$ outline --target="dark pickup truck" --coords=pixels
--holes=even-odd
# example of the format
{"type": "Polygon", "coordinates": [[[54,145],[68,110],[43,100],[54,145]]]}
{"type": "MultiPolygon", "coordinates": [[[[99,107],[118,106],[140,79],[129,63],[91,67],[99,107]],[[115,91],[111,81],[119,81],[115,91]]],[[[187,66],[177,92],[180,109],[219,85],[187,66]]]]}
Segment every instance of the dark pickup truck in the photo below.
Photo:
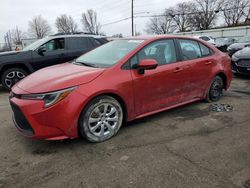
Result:
{"type": "Polygon", "coordinates": [[[39,69],[58,64],[70,61],[87,52],[109,41],[105,38],[97,35],[86,35],[80,34],[78,35],[59,35],[49,36],[39,40],[33,43],[20,51],[16,51],[4,52],[0,53],[0,73],[1,83],[4,88],[9,89],[16,83],[23,78],[29,74],[39,69]]]}

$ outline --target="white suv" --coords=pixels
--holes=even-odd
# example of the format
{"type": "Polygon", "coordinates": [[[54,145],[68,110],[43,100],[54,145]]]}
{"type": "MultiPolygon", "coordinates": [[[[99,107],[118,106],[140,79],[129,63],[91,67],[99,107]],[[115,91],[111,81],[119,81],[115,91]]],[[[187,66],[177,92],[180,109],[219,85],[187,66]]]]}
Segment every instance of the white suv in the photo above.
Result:
{"type": "Polygon", "coordinates": [[[215,39],[209,36],[194,36],[194,38],[198,38],[210,43],[214,45],[215,45],[215,39]]]}

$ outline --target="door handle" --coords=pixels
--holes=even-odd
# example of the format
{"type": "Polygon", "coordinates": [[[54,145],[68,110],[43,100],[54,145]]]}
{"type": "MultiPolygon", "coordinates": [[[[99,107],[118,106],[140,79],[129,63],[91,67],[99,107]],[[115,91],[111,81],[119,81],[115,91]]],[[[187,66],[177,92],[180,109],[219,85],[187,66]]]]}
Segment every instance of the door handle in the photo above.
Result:
{"type": "Polygon", "coordinates": [[[212,61],[209,61],[205,62],[205,66],[206,65],[212,64],[212,61]]]}
{"type": "Polygon", "coordinates": [[[179,72],[183,70],[184,69],[180,67],[176,67],[174,70],[174,74],[175,73],[179,72]]]}

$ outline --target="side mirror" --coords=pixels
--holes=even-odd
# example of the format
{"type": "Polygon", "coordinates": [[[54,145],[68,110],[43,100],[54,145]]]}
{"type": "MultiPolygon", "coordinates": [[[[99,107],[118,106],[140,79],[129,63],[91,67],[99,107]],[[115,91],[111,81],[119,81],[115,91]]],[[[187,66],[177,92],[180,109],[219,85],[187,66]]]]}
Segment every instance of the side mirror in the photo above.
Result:
{"type": "Polygon", "coordinates": [[[157,61],[153,59],[144,59],[140,61],[137,67],[139,75],[140,74],[144,74],[145,70],[150,70],[155,69],[158,65],[157,61]]]}
{"type": "Polygon", "coordinates": [[[44,56],[44,52],[46,52],[46,48],[42,46],[38,48],[38,54],[42,56],[44,56]]]}

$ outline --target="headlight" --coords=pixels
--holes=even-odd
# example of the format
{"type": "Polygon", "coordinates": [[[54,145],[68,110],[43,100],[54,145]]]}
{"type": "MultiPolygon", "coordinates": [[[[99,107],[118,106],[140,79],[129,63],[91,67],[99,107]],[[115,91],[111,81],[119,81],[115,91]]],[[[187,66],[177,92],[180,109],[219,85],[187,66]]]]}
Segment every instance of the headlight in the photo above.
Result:
{"type": "Polygon", "coordinates": [[[239,59],[237,56],[233,55],[232,57],[232,61],[237,62],[239,59]]]}
{"type": "Polygon", "coordinates": [[[44,102],[44,106],[47,107],[51,106],[62,100],[70,94],[76,87],[71,87],[73,88],[70,88],[54,92],[41,94],[27,94],[21,95],[20,99],[33,100],[43,100],[44,102]]]}

